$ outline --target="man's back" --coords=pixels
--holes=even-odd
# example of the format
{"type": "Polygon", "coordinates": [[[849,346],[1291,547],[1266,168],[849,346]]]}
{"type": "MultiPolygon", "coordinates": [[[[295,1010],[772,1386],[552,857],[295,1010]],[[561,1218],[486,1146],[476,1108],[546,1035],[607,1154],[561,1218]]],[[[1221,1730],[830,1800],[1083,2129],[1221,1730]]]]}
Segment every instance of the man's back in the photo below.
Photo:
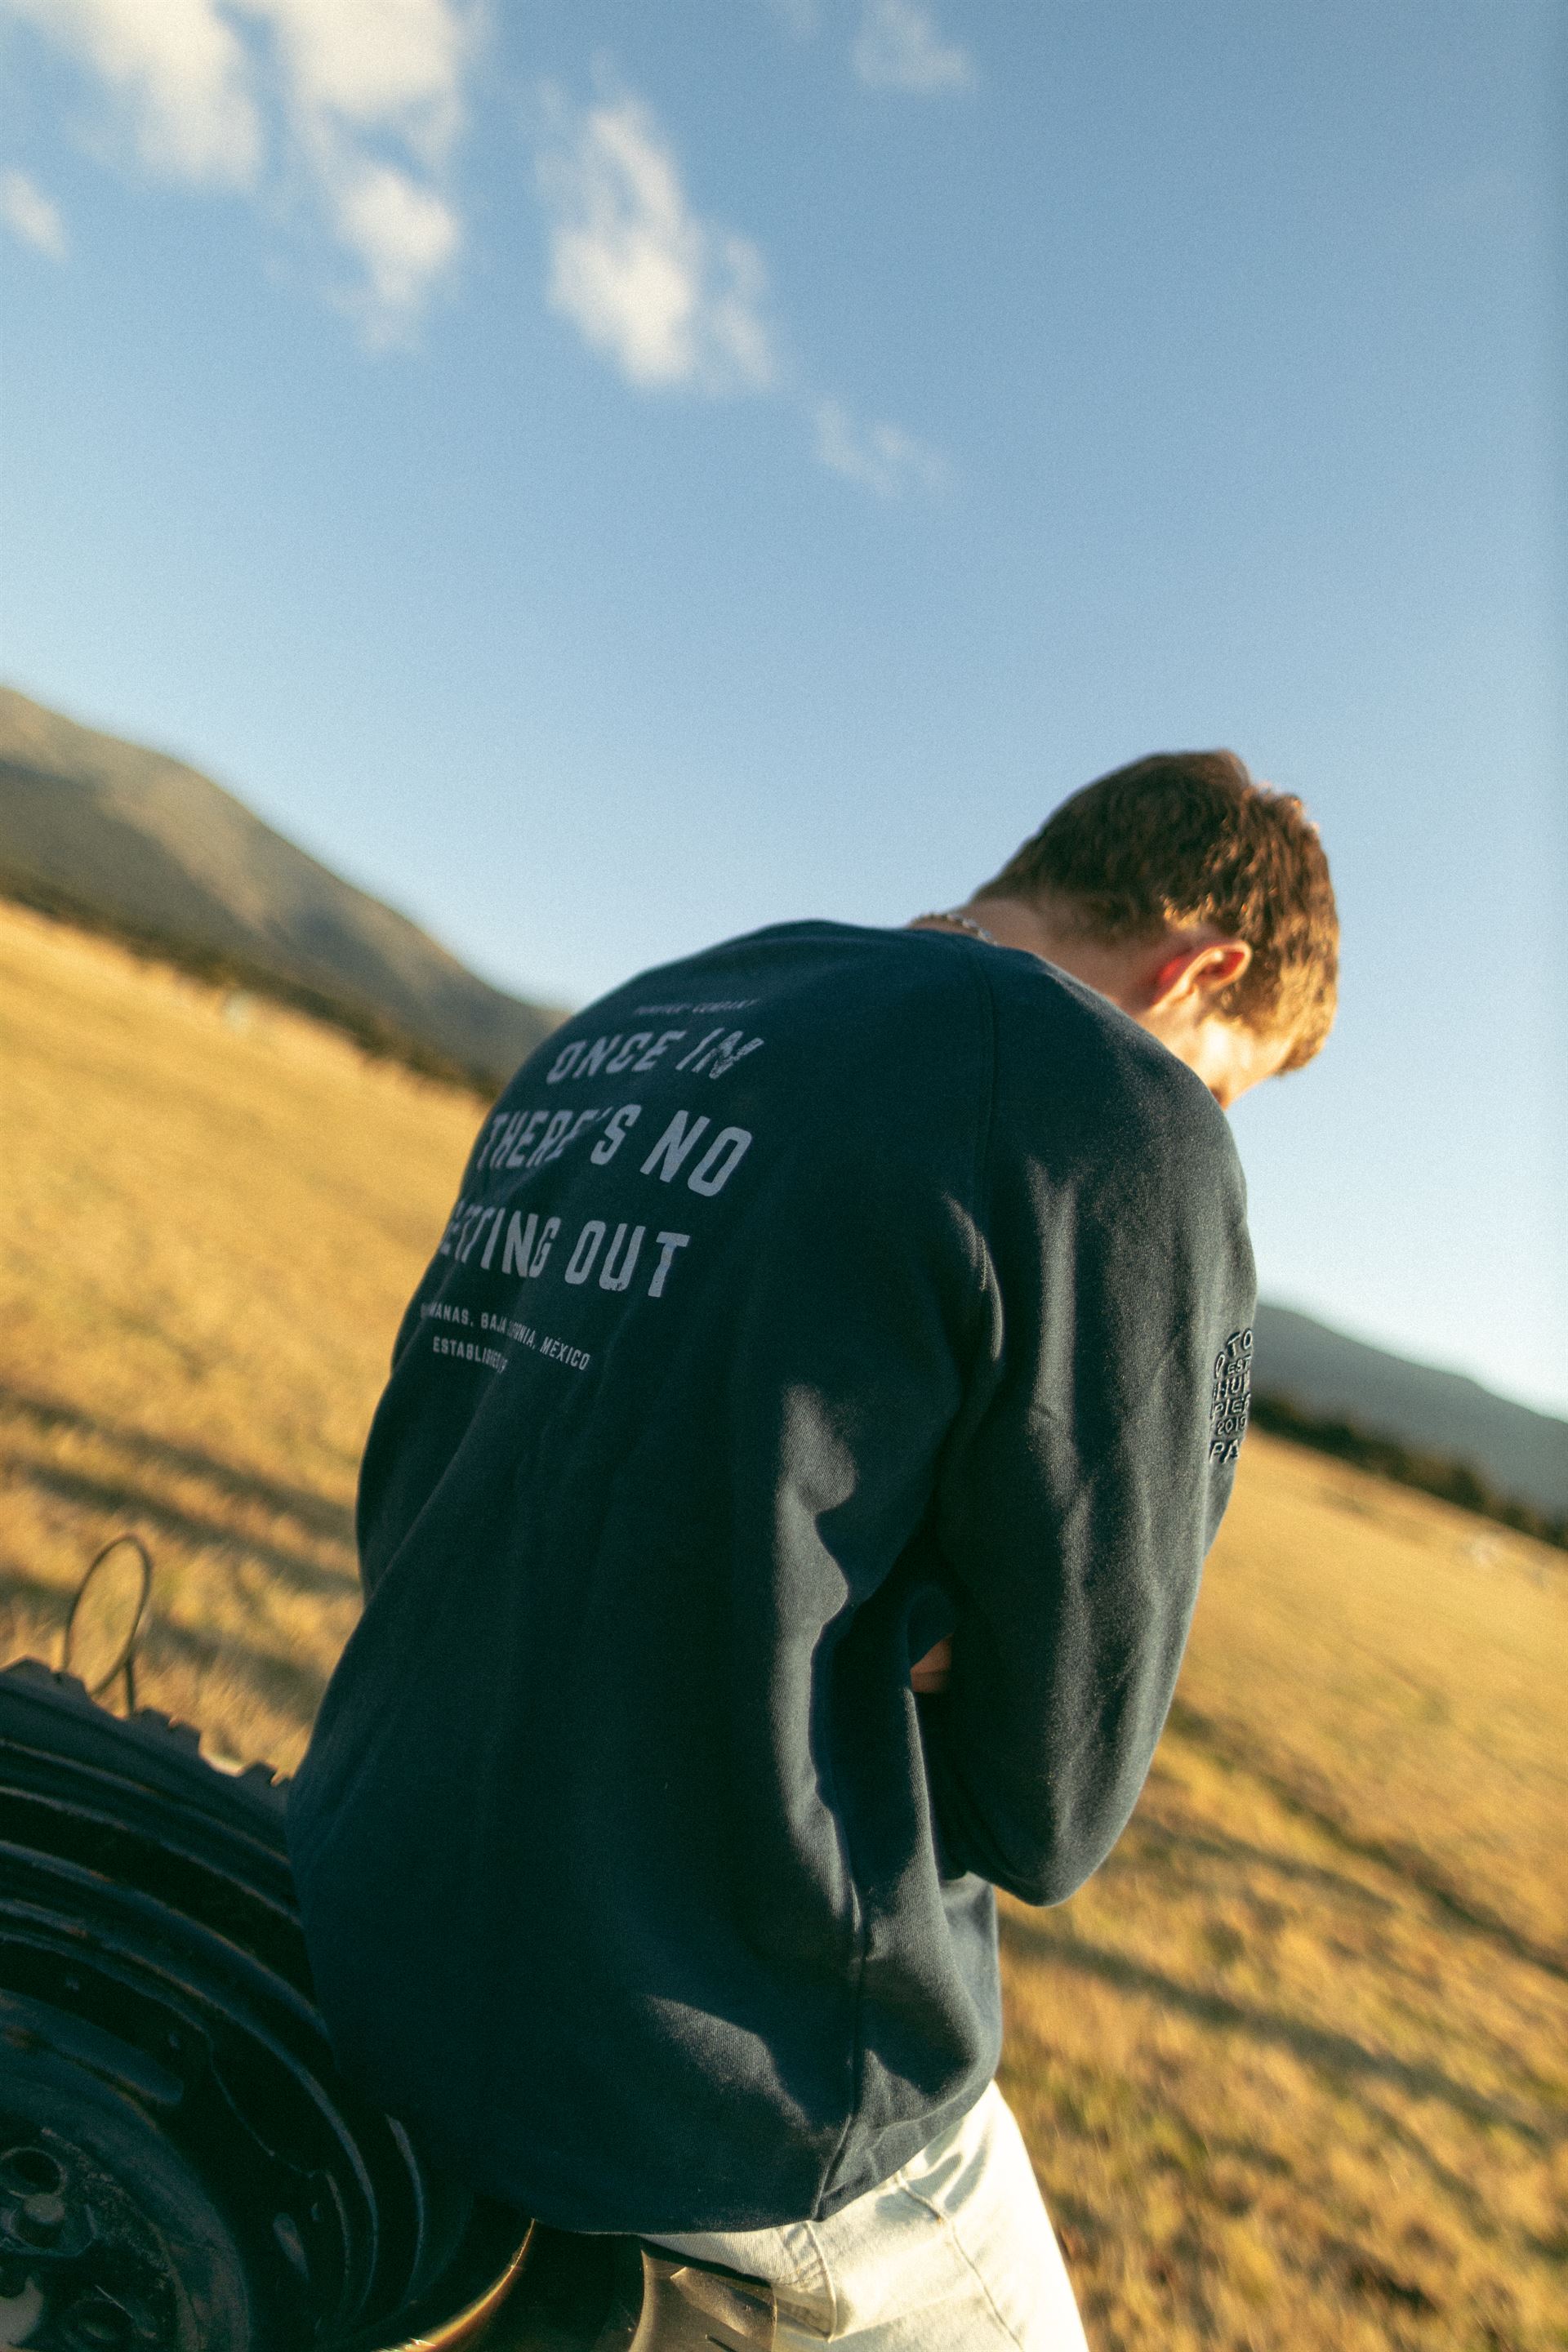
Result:
{"type": "Polygon", "coordinates": [[[321,2000],[344,2056],[387,2107],[418,2121],[466,2177],[567,2227],[733,2230],[833,2211],[896,2169],[981,2095],[1000,2047],[992,1882],[1056,1900],[1096,1866],[1131,1808],[1165,1710],[1201,1564],[1230,1482],[1229,1390],[1214,1429],[1215,1362],[1251,1317],[1239,1175],[1222,1116],[1194,1076],[1121,1013],[1028,956],[957,937],[803,922],[762,932],[634,982],[559,1032],[520,1073],[479,1137],[452,1222],[405,1319],[361,1481],[365,1613],[331,1688],[291,1807],[290,1835],[321,2000]],[[951,1688],[917,1703],[909,1665],[952,1631],[951,1688]]]}

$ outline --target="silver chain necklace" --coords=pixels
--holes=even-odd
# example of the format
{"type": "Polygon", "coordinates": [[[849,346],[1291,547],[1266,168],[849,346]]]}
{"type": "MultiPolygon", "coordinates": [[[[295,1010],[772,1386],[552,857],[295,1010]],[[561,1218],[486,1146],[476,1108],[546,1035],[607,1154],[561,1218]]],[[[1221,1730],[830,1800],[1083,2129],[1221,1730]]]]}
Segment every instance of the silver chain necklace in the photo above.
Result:
{"type": "Polygon", "coordinates": [[[966,932],[989,944],[1000,945],[994,935],[973,919],[956,912],[945,911],[933,912],[914,919],[915,923],[940,923],[951,925],[966,932]]]}

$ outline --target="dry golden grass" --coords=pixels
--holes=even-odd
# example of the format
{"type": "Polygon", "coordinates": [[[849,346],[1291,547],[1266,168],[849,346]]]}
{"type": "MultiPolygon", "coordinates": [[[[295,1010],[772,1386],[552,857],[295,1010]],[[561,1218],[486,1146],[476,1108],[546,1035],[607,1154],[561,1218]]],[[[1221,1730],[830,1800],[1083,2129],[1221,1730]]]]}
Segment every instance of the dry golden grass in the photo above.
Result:
{"type": "MultiPolygon", "coordinates": [[[[1568,1903],[1563,1893],[1561,1668],[1568,1600],[1561,1556],[1327,1461],[1255,1438],[1205,1589],[1174,1715],[1132,1826],[1108,1866],[1070,1905],[1046,1914],[1006,1906],[1009,2041],[1003,2074],[1067,2244],[1095,2352],[1536,2352],[1568,2345],[1568,1903]]],[[[216,993],[22,914],[0,908],[0,1085],[7,1131],[0,1353],[0,1655],[56,1654],[68,1593],[93,1549],[122,1526],[140,1529],[157,1556],[156,1618],[144,1656],[142,1696],[199,1724],[215,1749],[291,1766],[356,1604],[350,1516],[355,1460],[400,1310],[444,1217],[479,1105],[382,1065],[300,1019],[258,1005],[237,1026],[216,993]]]]}
{"type": "Polygon", "coordinates": [[[0,1646],[54,1654],[65,1594],[101,1539],[124,1525],[140,1529],[157,1557],[157,1615],[142,1676],[147,1697],[198,1724],[218,1748],[291,1767],[357,1605],[351,1517],[356,1460],[402,1308],[439,1229],[480,1108],[475,1099],[367,1059],[347,1040],[279,1009],[241,1003],[12,908],[0,908],[0,1091],[12,1135],[0,1270],[0,1436],[9,1477],[0,1549],[5,1613],[0,1646]]]}

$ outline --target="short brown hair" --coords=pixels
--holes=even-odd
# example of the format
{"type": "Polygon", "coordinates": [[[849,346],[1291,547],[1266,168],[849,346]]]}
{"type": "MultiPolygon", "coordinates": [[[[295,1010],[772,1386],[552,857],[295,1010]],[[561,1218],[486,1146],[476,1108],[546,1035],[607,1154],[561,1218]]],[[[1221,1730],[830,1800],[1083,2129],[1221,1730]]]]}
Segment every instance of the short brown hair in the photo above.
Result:
{"type": "Polygon", "coordinates": [[[1205,922],[1252,946],[1249,967],[1216,1001],[1215,1010],[1265,1034],[1289,1034],[1293,1044],[1283,1068],[1300,1067],[1319,1050],[1331,1024],[1336,999],[1339,926],[1327,857],[1299,798],[1257,783],[1234,752],[1216,751],[1153,754],[1100,778],[1062,803],[976,898],[1058,898],[1092,935],[1110,940],[1205,922]]]}

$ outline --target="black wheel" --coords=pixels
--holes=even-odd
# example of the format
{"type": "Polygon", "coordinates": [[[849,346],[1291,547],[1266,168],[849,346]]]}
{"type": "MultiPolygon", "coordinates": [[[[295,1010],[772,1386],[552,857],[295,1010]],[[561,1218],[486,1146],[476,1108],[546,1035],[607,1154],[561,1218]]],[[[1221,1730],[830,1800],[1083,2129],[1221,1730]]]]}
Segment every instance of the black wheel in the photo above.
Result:
{"type": "Polygon", "coordinates": [[[73,1680],[27,1660],[0,1672],[0,2341],[41,2352],[372,2352],[372,2347],[480,2341],[481,2313],[516,2267],[528,2224],[515,2210],[478,2198],[430,2168],[401,2127],[358,2099],[339,2075],[314,2006],[283,1838],[284,1786],[260,1766],[230,1776],[201,1758],[195,1732],[148,1709],[122,1721],[94,1704],[73,1680]]]}

